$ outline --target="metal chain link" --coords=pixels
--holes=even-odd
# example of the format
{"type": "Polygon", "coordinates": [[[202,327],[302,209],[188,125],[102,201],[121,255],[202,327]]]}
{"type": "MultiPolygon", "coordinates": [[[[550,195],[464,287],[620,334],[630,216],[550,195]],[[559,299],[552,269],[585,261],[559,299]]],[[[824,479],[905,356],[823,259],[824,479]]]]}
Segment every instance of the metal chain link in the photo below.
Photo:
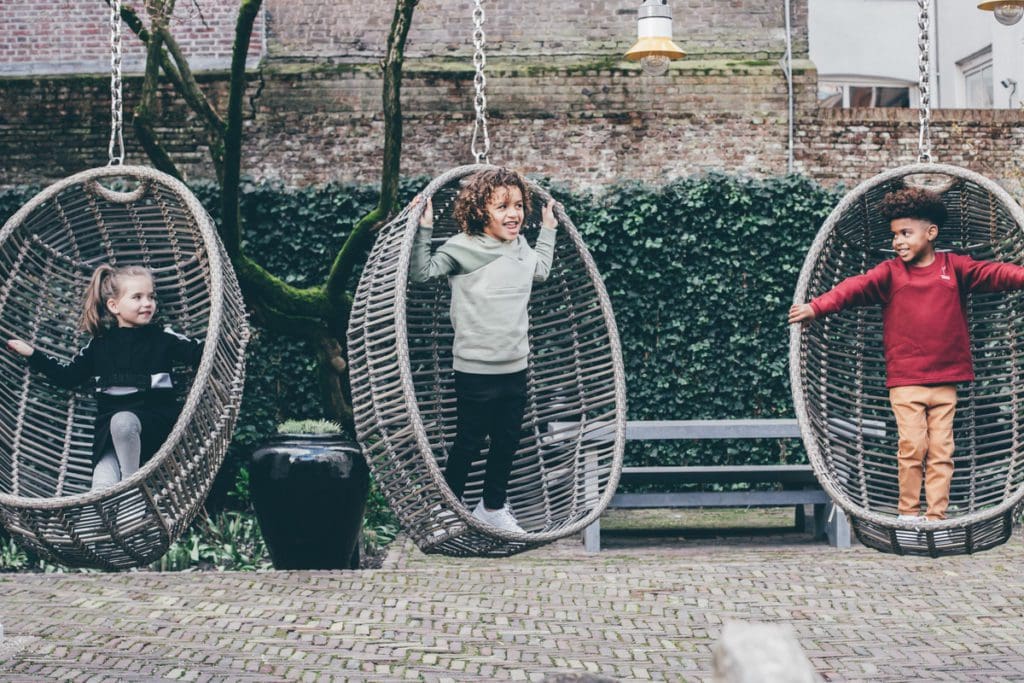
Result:
{"type": "Polygon", "coordinates": [[[919,38],[918,42],[919,54],[919,88],[920,94],[919,117],[919,162],[927,163],[932,161],[931,150],[932,146],[930,132],[930,56],[929,5],[932,0],[918,0],[919,12],[919,38]]]}
{"type": "Polygon", "coordinates": [[[475,6],[473,12],[474,31],[473,35],[475,75],[474,79],[475,93],[474,105],[476,114],[471,145],[471,151],[477,163],[488,163],[487,157],[489,152],[490,142],[487,126],[486,110],[487,104],[485,91],[486,81],[484,70],[486,59],[484,50],[485,42],[485,35],[483,27],[485,16],[483,6],[483,0],[475,0],[475,6]],[[478,140],[482,136],[483,151],[478,150],[478,140]]]}
{"type": "Polygon", "coordinates": [[[109,161],[108,165],[119,165],[123,163],[125,154],[123,136],[122,89],[122,77],[121,68],[122,58],[121,21],[121,0],[112,0],[110,20],[111,68],[111,132],[108,150],[109,161]]]}

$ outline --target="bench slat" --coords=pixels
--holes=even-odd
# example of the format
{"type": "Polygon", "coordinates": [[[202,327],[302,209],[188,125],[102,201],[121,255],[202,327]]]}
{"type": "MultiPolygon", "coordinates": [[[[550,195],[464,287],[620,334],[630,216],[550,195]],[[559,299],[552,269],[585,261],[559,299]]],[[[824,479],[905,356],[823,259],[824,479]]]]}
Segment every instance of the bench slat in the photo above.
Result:
{"type": "Polygon", "coordinates": [[[824,490],[811,490],[712,492],[617,494],[612,497],[609,507],[618,508],[704,507],[769,507],[811,504],[824,505],[830,501],[824,490]]]}
{"type": "Polygon", "coordinates": [[[797,438],[801,436],[797,419],[737,419],[735,420],[686,420],[664,421],[627,421],[626,432],[626,440],[693,440],[716,439],[781,438],[797,438]]]}
{"type": "Polygon", "coordinates": [[[671,466],[623,467],[619,484],[646,484],[669,483],[675,484],[700,483],[775,483],[816,485],[817,480],[810,465],[757,465],[753,466],[671,466]]]}
{"type": "MultiPolygon", "coordinates": [[[[801,434],[797,420],[792,418],[772,419],[681,420],[656,421],[630,420],[626,422],[625,440],[700,440],[723,439],[790,438],[799,438],[801,434]]],[[[614,434],[614,424],[606,422],[587,423],[583,441],[610,441],[614,434]]],[[[575,434],[578,429],[578,422],[549,422],[549,431],[556,434],[575,434]]]]}

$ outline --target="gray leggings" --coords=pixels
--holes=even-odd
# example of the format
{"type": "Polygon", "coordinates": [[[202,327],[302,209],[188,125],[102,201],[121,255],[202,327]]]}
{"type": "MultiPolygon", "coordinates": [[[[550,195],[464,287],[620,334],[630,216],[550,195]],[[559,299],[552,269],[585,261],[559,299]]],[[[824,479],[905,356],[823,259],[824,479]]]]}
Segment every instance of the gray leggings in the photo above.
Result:
{"type": "Polygon", "coordinates": [[[124,411],[113,414],[110,423],[110,430],[113,449],[104,453],[93,469],[92,490],[106,488],[131,475],[139,469],[141,446],[141,424],[138,417],[133,412],[124,411]]]}

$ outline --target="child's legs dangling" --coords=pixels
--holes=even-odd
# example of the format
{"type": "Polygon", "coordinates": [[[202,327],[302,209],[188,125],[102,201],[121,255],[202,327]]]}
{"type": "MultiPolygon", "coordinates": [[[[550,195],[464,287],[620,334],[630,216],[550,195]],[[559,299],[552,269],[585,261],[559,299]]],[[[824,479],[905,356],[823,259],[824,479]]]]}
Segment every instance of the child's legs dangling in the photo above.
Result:
{"type": "Polygon", "coordinates": [[[121,473],[116,453],[111,449],[103,455],[94,467],[92,478],[91,491],[99,490],[116,484],[121,478],[121,473]]]}
{"type": "Polygon", "coordinates": [[[445,470],[445,479],[456,498],[462,497],[471,464],[474,458],[478,457],[486,440],[489,421],[489,390],[494,391],[487,384],[487,376],[464,373],[455,371],[455,380],[457,423],[455,442],[449,452],[445,470]]]}
{"type": "Polygon", "coordinates": [[[493,401],[490,418],[490,429],[491,443],[486,466],[483,490],[483,500],[485,508],[492,510],[501,509],[506,503],[508,483],[514,459],[521,437],[523,415],[525,411],[527,396],[526,371],[515,374],[496,376],[500,391],[499,397],[493,401]]]}
{"type": "Polygon", "coordinates": [[[950,488],[954,467],[953,456],[954,448],[953,427],[957,398],[955,385],[930,386],[927,415],[928,433],[928,450],[925,466],[925,493],[927,504],[926,516],[930,520],[943,520],[949,503],[950,488]]]}
{"type": "Polygon", "coordinates": [[[926,399],[927,387],[915,386],[904,386],[890,388],[890,400],[897,424],[899,438],[898,455],[898,474],[899,492],[898,513],[902,515],[917,516],[920,510],[920,498],[923,479],[923,463],[929,447],[925,397],[926,399]]]}
{"type": "Polygon", "coordinates": [[[110,435],[113,448],[104,453],[94,468],[92,486],[92,490],[106,488],[131,475],[139,469],[141,450],[141,422],[133,412],[121,411],[112,416],[109,425],[110,435]]]}

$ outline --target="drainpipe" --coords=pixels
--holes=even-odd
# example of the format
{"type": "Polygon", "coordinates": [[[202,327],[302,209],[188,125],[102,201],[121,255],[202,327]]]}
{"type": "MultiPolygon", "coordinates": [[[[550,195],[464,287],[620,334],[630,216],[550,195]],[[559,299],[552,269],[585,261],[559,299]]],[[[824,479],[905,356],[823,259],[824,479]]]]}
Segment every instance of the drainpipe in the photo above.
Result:
{"type": "Polygon", "coordinates": [[[790,0],[784,0],[785,26],[786,49],[782,66],[787,80],[788,96],[788,140],[787,173],[792,174],[794,170],[794,138],[795,114],[794,91],[792,67],[792,40],[791,17],[791,5],[790,0]]]}

